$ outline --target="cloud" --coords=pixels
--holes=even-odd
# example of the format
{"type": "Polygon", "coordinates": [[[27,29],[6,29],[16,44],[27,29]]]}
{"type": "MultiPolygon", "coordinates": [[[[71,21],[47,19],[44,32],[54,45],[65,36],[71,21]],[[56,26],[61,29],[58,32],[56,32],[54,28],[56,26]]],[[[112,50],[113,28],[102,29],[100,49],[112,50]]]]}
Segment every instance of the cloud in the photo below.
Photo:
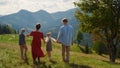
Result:
{"type": "Polygon", "coordinates": [[[8,2],[5,0],[1,0],[0,3],[0,5],[6,5],[8,2]]]}
{"type": "Polygon", "coordinates": [[[69,0],[62,0],[65,2],[71,1],[69,0]]]}
{"type": "Polygon", "coordinates": [[[22,9],[24,9],[34,12],[40,10],[40,9],[45,10],[51,13],[54,12],[60,11],[64,11],[69,9],[74,8],[73,2],[78,1],[76,0],[0,0],[0,10],[3,10],[1,11],[0,11],[0,15],[10,14],[13,13],[17,12],[22,9]]]}
{"type": "Polygon", "coordinates": [[[0,2],[0,5],[4,5],[8,3],[5,2],[0,2]]]}

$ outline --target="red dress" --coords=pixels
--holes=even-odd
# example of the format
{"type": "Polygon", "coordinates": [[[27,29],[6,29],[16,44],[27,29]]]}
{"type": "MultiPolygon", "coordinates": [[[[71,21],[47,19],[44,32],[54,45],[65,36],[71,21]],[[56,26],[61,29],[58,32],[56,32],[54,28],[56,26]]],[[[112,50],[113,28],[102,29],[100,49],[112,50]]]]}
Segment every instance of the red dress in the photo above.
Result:
{"type": "Polygon", "coordinates": [[[38,57],[44,57],[45,56],[41,48],[41,39],[43,39],[43,33],[42,32],[32,31],[30,34],[30,36],[33,36],[32,45],[31,43],[32,49],[31,48],[32,52],[32,56],[34,60],[35,59],[38,57]]]}

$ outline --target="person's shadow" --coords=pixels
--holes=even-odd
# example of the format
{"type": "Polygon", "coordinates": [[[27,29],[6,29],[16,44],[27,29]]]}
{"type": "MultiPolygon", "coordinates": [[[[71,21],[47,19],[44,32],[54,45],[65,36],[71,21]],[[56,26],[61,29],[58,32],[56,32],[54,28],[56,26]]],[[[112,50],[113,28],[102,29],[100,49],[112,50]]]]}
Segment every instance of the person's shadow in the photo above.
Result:
{"type": "Polygon", "coordinates": [[[53,64],[56,64],[57,62],[53,60],[51,60],[49,61],[53,64]]]}
{"type": "Polygon", "coordinates": [[[47,68],[47,66],[45,62],[39,62],[41,63],[34,64],[33,67],[34,68],[47,68]]]}
{"type": "MultiPolygon", "coordinates": [[[[33,68],[52,68],[52,66],[50,65],[46,65],[46,63],[45,62],[41,62],[41,63],[33,66],[33,68]]],[[[68,62],[69,66],[70,64],[70,68],[93,68],[87,65],[80,65],[72,63],[69,64],[68,62]]],[[[56,64],[58,62],[55,61],[53,62],[50,63],[56,64]]]]}
{"type": "Polygon", "coordinates": [[[71,68],[92,68],[92,67],[85,65],[80,65],[72,63],[70,64],[71,68]]]}
{"type": "MultiPolygon", "coordinates": [[[[46,65],[46,63],[42,61],[43,62],[38,63],[40,64],[36,64],[32,67],[35,68],[52,68],[51,65],[46,65]]],[[[51,63],[56,64],[58,62],[54,61],[50,61],[51,63]]]]}

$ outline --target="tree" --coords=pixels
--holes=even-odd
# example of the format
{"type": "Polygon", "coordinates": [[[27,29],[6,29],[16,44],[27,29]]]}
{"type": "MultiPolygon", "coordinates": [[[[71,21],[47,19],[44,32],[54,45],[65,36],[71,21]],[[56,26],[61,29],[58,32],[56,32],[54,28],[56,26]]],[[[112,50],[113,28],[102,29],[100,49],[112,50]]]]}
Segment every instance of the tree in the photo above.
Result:
{"type": "Polygon", "coordinates": [[[78,30],[76,38],[78,46],[79,44],[80,46],[80,44],[83,39],[83,35],[81,31],[79,30],[78,30]]]}
{"type": "Polygon", "coordinates": [[[11,34],[15,33],[15,30],[11,27],[8,25],[1,25],[0,23],[0,34],[11,34]]]}
{"type": "Polygon", "coordinates": [[[81,25],[80,23],[81,28],[80,28],[81,30],[86,32],[91,33],[96,29],[101,33],[102,37],[105,41],[108,49],[109,50],[109,54],[110,62],[115,62],[116,56],[116,50],[117,50],[116,46],[118,45],[119,40],[120,36],[119,38],[120,30],[120,0],[81,0],[78,2],[73,3],[78,7],[78,8],[75,13],[76,18],[80,21],[81,21],[81,25]]]}

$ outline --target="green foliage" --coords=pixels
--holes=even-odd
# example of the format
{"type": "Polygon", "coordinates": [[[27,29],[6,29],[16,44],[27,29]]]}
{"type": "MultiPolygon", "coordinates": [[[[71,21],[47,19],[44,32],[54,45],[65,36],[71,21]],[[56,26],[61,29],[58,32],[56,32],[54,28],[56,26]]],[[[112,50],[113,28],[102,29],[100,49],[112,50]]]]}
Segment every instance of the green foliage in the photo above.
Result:
{"type": "Polygon", "coordinates": [[[120,30],[120,20],[119,22],[120,16],[120,0],[82,0],[76,3],[74,3],[78,8],[78,9],[75,13],[76,18],[80,21],[81,21],[80,28],[83,31],[91,33],[95,30],[97,29],[97,31],[102,34],[98,34],[104,36],[101,38],[106,40],[104,41],[108,46],[109,51],[110,59],[111,62],[115,62],[116,50],[116,46],[118,43],[120,36],[119,38],[120,30]]]}
{"type": "Polygon", "coordinates": [[[15,33],[15,30],[11,27],[8,25],[0,25],[0,34],[11,34],[15,33]]]}
{"type": "Polygon", "coordinates": [[[88,29],[89,32],[96,28],[102,29],[103,30],[105,28],[110,27],[108,28],[113,27],[113,24],[115,24],[114,17],[114,15],[112,11],[113,11],[110,7],[114,8],[113,9],[115,8],[110,5],[113,3],[112,0],[111,1],[107,0],[106,1],[104,0],[98,0],[100,1],[96,0],[82,0],[82,2],[80,2],[76,3],[76,7],[77,5],[79,9],[77,10],[75,15],[77,19],[81,21],[82,22],[81,25],[81,29],[87,31],[88,29]]]}
{"type": "Polygon", "coordinates": [[[93,48],[97,54],[101,55],[104,54],[108,54],[108,50],[105,44],[101,42],[96,42],[93,46],[93,48]]]}
{"type": "Polygon", "coordinates": [[[92,47],[85,45],[86,46],[81,45],[79,46],[78,46],[81,52],[87,54],[92,54],[93,52],[91,51],[93,51],[92,47]]]}
{"type": "Polygon", "coordinates": [[[117,58],[120,58],[120,45],[117,45],[117,58]]]}
{"type": "Polygon", "coordinates": [[[83,41],[83,34],[79,29],[76,36],[77,43],[80,44],[81,42],[82,39],[83,41]]]}

